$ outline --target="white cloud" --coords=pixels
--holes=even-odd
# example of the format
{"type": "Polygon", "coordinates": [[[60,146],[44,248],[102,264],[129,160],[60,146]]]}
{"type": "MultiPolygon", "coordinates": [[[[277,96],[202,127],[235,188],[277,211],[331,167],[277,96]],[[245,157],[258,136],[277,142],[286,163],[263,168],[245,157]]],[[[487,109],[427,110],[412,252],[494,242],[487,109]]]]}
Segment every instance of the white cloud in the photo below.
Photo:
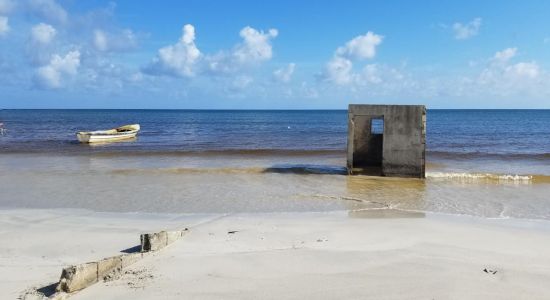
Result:
{"type": "Polygon", "coordinates": [[[335,83],[339,85],[345,85],[349,84],[353,82],[354,75],[352,71],[353,65],[349,59],[338,56],[334,56],[332,60],[327,63],[325,74],[326,79],[335,83]]]}
{"type": "Polygon", "coordinates": [[[201,57],[201,53],[195,44],[195,30],[193,26],[187,23],[182,30],[182,35],[180,39],[176,44],[164,47],[159,49],[157,57],[155,57],[153,61],[144,71],[153,75],[167,75],[179,77],[191,77],[195,75],[195,69],[196,64],[201,57]]]}
{"type": "Polygon", "coordinates": [[[80,52],[77,50],[68,52],[63,58],[57,54],[53,55],[48,65],[43,66],[37,69],[36,74],[35,81],[39,87],[46,88],[58,88],[62,86],[62,75],[76,75],[78,68],[80,65],[80,52]]]}
{"type": "Polygon", "coordinates": [[[145,67],[143,71],[151,75],[166,75],[178,77],[193,77],[199,73],[204,74],[218,75],[239,73],[249,67],[254,66],[264,61],[271,59],[273,55],[271,40],[278,35],[277,29],[270,29],[266,33],[247,26],[240,31],[240,35],[243,41],[235,46],[232,50],[228,52],[222,51],[213,55],[203,55],[195,44],[195,31],[193,26],[189,24],[184,26],[182,37],[178,43],[159,49],[157,57],[154,58],[152,63],[145,67]]]}
{"type": "Polygon", "coordinates": [[[496,61],[503,63],[507,62],[517,54],[517,48],[508,48],[501,51],[496,52],[493,58],[496,61]]]}
{"type": "Polygon", "coordinates": [[[383,36],[375,34],[370,31],[364,35],[360,35],[349,41],[344,46],[340,47],[336,50],[336,54],[340,56],[347,57],[353,59],[369,59],[373,58],[376,54],[376,47],[382,43],[383,36]]]}
{"type": "Polygon", "coordinates": [[[10,13],[14,6],[13,2],[10,0],[0,0],[0,14],[6,14],[10,13]]]}
{"type": "Polygon", "coordinates": [[[44,18],[52,22],[60,23],[64,23],[67,21],[68,15],[64,8],[58,4],[55,0],[29,0],[29,10],[36,15],[42,18],[44,18]]]}
{"type": "Polygon", "coordinates": [[[362,77],[365,81],[366,82],[376,84],[381,83],[382,81],[379,70],[378,66],[375,64],[371,64],[367,65],[363,68],[362,77]]]}
{"type": "Polygon", "coordinates": [[[8,17],[2,16],[0,16],[0,37],[3,36],[4,36],[10,31],[10,27],[8,21],[9,21],[8,17]]]}
{"type": "Polygon", "coordinates": [[[474,97],[495,96],[506,98],[512,96],[520,96],[526,98],[533,96],[539,97],[543,95],[546,97],[550,96],[550,90],[546,84],[550,79],[547,74],[535,61],[512,63],[510,61],[516,54],[518,50],[515,48],[509,48],[498,52],[490,59],[488,65],[482,69],[477,77],[465,77],[459,85],[462,91],[474,97]]]}
{"type": "Polygon", "coordinates": [[[521,78],[535,79],[539,76],[540,72],[540,68],[537,63],[533,62],[521,62],[516,64],[506,67],[505,71],[505,75],[511,77],[512,79],[521,78]]]}
{"type": "Polygon", "coordinates": [[[116,51],[125,51],[133,49],[137,47],[137,39],[135,34],[131,30],[127,29],[121,31],[113,33],[104,31],[105,30],[96,29],[93,33],[92,43],[95,49],[99,51],[105,52],[116,51]]]}
{"type": "Polygon", "coordinates": [[[247,26],[240,31],[240,35],[243,41],[235,46],[232,51],[228,52],[223,51],[213,55],[207,55],[205,58],[205,66],[207,71],[216,74],[230,74],[238,72],[249,67],[255,66],[263,62],[271,59],[273,55],[271,40],[278,35],[277,29],[269,29],[267,33],[247,26]]]}
{"type": "Polygon", "coordinates": [[[327,81],[333,82],[338,85],[360,84],[371,83],[377,83],[378,80],[375,77],[373,72],[377,70],[375,65],[366,66],[362,73],[358,74],[353,71],[353,59],[359,60],[370,59],[374,58],[376,54],[376,47],[382,43],[384,37],[370,31],[365,34],[358,36],[349,41],[343,46],[337,48],[333,57],[326,65],[325,70],[321,77],[323,79],[327,81]]]}
{"type": "Polygon", "coordinates": [[[290,63],[285,67],[278,69],[273,72],[274,79],[280,82],[289,82],[291,79],[295,69],[295,65],[294,63],[290,63]]]}
{"type": "Polygon", "coordinates": [[[54,27],[48,24],[42,23],[41,23],[32,27],[31,32],[31,37],[34,42],[42,44],[49,44],[53,39],[56,35],[57,31],[54,27]]]}
{"type": "Polygon", "coordinates": [[[541,72],[539,65],[535,62],[519,62],[514,64],[510,64],[510,60],[517,55],[517,48],[508,48],[501,51],[497,51],[491,60],[491,62],[498,62],[496,63],[492,63],[481,72],[479,79],[480,82],[485,84],[489,82],[505,86],[514,83],[509,81],[536,79],[541,72]]]}
{"type": "Polygon", "coordinates": [[[270,60],[273,54],[272,50],[271,39],[276,38],[279,32],[275,29],[269,29],[267,33],[255,29],[248,26],[240,30],[240,35],[243,39],[243,43],[237,46],[234,52],[234,55],[239,62],[245,64],[270,60]]]}
{"type": "Polygon", "coordinates": [[[480,18],[475,18],[475,19],[466,24],[463,24],[458,22],[453,24],[452,28],[453,28],[455,36],[455,39],[459,40],[463,40],[468,39],[478,34],[480,28],[482,23],[482,19],[480,18]]]}

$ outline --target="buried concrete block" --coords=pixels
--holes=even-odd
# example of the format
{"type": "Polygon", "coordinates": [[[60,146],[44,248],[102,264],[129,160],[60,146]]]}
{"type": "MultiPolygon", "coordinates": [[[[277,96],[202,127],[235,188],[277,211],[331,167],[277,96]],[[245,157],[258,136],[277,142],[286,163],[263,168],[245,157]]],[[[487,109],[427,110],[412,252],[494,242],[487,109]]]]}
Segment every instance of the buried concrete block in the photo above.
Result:
{"type": "Polygon", "coordinates": [[[170,231],[166,232],[167,238],[167,245],[172,243],[176,241],[178,239],[182,237],[187,233],[187,229],[183,229],[185,230],[174,231],[170,231]]]}
{"type": "Polygon", "coordinates": [[[152,233],[143,234],[140,236],[141,244],[141,251],[143,252],[152,251],[156,251],[161,249],[166,246],[167,239],[166,236],[166,231],[160,231],[162,232],[152,233]]]}
{"type": "MultiPolygon", "coordinates": [[[[123,269],[138,261],[144,257],[147,253],[142,253],[144,252],[160,250],[180,238],[188,232],[188,228],[177,231],[162,231],[157,233],[143,234],[140,236],[141,244],[141,252],[123,254],[99,260],[100,261],[91,262],[70,266],[63,269],[59,282],[55,288],[56,294],[49,299],[61,299],[68,295],[64,293],[72,293],[83,289],[101,280],[120,274],[123,269]]],[[[26,293],[24,297],[33,297],[41,294],[38,289],[33,293],[26,293]]]]}
{"type": "Polygon", "coordinates": [[[135,252],[137,253],[131,253],[123,255],[121,255],[121,268],[125,268],[138,261],[143,258],[143,254],[139,252],[135,252]]]}
{"type": "Polygon", "coordinates": [[[186,229],[175,231],[163,231],[155,233],[149,233],[140,235],[141,243],[141,252],[155,251],[159,250],[172,243],[187,233],[188,229],[186,229]]]}
{"type": "Polygon", "coordinates": [[[71,266],[63,269],[60,280],[58,285],[57,290],[69,293],[80,290],[92,284],[96,283],[98,278],[97,274],[98,268],[98,262],[90,262],[87,263],[71,266]]]}
{"type": "Polygon", "coordinates": [[[122,269],[122,260],[121,256],[123,255],[120,255],[116,256],[103,259],[99,261],[98,262],[98,272],[97,270],[98,281],[103,279],[106,275],[114,271],[120,272],[122,269]]]}

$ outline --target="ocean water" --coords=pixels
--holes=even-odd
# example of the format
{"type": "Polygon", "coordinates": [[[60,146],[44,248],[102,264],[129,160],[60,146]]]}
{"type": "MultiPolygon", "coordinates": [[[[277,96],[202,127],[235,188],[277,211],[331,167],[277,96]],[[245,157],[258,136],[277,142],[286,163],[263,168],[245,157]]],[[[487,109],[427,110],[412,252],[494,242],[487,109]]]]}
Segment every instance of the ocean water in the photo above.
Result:
{"type": "Polygon", "coordinates": [[[197,110],[0,110],[0,123],[4,123],[5,133],[0,136],[0,206],[39,208],[64,207],[112,211],[193,212],[317,211],[392,208],[494,217],[508,217],[550,219],[550,145],[550,110],[427,110],[427,180],[378,178],[345,175],[345,153],[347,134],[347,112],[343,110],[325,111],[219,111],[197,110]],[[142,129],[136,140],[98,145],[78,144],[75,135],[76,131],[105,129],[138,122],[142,129]]]}

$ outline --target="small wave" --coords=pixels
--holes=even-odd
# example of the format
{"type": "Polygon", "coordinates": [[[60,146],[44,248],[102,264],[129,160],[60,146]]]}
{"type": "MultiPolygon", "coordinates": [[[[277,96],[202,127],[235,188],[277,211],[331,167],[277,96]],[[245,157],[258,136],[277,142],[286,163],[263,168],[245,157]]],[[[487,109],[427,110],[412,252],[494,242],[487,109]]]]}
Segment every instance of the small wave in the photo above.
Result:
{"type": "Polygon", "coordinates": [[[458,180],[469,180],[473,181],[478,180],[513,182],[530,183],[534,181],[534,179],[539,178],[546,177],[550,180],[550,176],[546,176],[538,175],[540,176],[528,175],[506,174],[480,173],[465,173],[443,172],[427,172],[426,175],[427,178],[441,179],[458,180]]]}
{"type": "Polygon", "coordinates": [[[342,167],[326,165],[275,165],[275,166],[264,168],[260,167],[238,168],[173,168],[139,169],[119,169],[110,171],[113,174],[125,175],[138,174],[202,174],[206,173],[215,174],[258,174],[269,173],[288,174],[311,175],[346,175],[347,173],[346,169],[342,167]]]}
{"type": "Polygon", "coordinates": [[[508,160],[532,160],[539,161],[550,160],[550,153],[498,153],[476,152],[463,152],[441,151],[436,151],[428,150],[427,153],[428,157],[432,157],[448,159],[456,160],[483,159],[508,160]]]}

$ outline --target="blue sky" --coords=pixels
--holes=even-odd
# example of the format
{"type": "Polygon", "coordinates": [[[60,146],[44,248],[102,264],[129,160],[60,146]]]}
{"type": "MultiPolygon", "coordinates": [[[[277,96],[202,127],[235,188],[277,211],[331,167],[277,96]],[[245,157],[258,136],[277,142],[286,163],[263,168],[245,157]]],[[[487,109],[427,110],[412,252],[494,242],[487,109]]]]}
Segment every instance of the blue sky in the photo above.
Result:
{"type": "Polygon", "coordinates": [[[370,103],[425,104],[430,108],[550,108],[550,1],[286,1],[154,1],[0,0],[0,108],[119,108],[344,109],[350,103],[370,103]]]}

